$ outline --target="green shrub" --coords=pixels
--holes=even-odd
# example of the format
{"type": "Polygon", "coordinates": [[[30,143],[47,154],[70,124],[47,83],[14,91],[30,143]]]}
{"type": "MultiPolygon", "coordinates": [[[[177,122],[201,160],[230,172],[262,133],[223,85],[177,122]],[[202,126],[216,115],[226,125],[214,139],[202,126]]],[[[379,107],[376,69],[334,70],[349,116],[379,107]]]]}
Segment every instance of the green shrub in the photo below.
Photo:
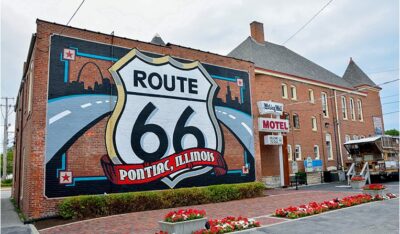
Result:
{"type": "Polygon", "coordinates": [[[13,179],[4,179],[6,180],[2,180],[1,183],[1,187],[8,187],[12,186],[13,179]]]}
{"type": "Polygon", "coordinates": [[[71,218],[78,219],[98,217],[117,214],[149,210],[169,208],[227,201],[261,196],[265,188],[264,184],[259,182],[250,182],[252,183],[215,185],[204,187],[184,188],[159,191],[141,192],[136,192],[102,195],[90,195],[78,196],[64,199],[58,206],[59,215],[65,218],[71,218]]]}

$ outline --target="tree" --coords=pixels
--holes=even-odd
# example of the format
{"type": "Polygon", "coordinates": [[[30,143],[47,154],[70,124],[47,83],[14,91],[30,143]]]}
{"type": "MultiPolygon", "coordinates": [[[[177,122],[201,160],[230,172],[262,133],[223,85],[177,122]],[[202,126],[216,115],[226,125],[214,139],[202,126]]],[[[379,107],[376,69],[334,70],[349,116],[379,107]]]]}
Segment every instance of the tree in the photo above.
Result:
{"type": "MultiPolygon", "coordinates": [[[[13,149],[11,148],[10,147],[7,151],[7,175],[9,175],[13,173],[13,149]]],[[[3,154],[1,154],[0,163],[0,172],[2,172],[3,160],[3,154]]]]}
{"type": "Polygon", "coordinates": [[[399,136],[399,130],[395,129],[391,129],[384,132],[386,133],[384,134],[394,136],[399,136]]]}

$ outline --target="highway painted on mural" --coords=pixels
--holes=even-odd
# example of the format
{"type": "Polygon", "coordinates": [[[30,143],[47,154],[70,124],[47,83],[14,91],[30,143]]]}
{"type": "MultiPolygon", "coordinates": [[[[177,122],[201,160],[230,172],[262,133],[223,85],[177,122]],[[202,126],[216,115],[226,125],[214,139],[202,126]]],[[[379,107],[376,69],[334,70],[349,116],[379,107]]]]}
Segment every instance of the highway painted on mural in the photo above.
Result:
{"type": "MultiPolygon", "coordinates": [[[[117,97],[106,95],[74,95],[50,100],[48,104],[46,145],[46,163],[66,144],[78,133],[86,127],[99,121],[102,116],[112,111],[115,105],[117,97]]],[[[252,120],[251,116],[243,112],[230,108],[219,106],[215,106],[217,118],[233,132],[238,139],[253,156],[254,154],[252,120]]]]}

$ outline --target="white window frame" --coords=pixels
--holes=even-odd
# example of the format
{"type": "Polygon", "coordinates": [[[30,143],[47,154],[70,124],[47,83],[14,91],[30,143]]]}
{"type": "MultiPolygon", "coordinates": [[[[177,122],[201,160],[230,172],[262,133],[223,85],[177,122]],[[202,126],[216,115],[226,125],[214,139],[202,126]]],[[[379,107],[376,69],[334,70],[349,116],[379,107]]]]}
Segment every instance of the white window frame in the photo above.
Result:
{"type": "Polygon", "coordinates": [[[292,148],[290,144],[287,145],[288,159],[289,161],[293,161],[293,153],[292,148]]]}
{"type": "Polygon", "coordinates": [[[320,158],[319,146],[318,145],[314,145],[313,149],[314,153],[314,156],[316,160],[319,160],[320,158]]]}
{"type": "Polygon", "coordinates": [[[296,86],[292,85],[290,86],[291,98],[293,100],[297,100],[297,90],[296,86]]]}
{"type": "Polygon", "coordinates": [[[350,98],[350,106],[351,120],[354,121],[356,120],[355,116],[355,112],[354,99],[352,98],[350,98]]]}
{"type": "MultiPolygon", "coordinates": [[[[351,140],[351,139],[350,135],[345,135],[345,143],[351,140]]],[[[347,155],[348,159],[351,159],[352,158],[349,152],[346,150],[348,157],[347,155]]]]}
{"type": "Polygon", "coordinates": [[[315,131],[319,130],[318,129],[317,124],[317,120],[315,116],[312,116],[311,119],[312,130],[315,131]]]}
{"type": "Polygon", "coordinates": [[[309,89],[308,92],[309,99],[310,103],[314,104],[315,102],[314,94],[313,89],[309,89]]]}
{"type": "Polygon", "coordinates": [[[333,151],[332,138],[330,133],[326,133],[325,138],[325,143],[327,150],[328,156],[328,160],[333,160],[333,151]],[[329,148],[327,143],[327,142],[329,142],[329,148]]]}
{"type": "Polygon", "coordinates": [[[288,93],[287,84],[283,83],[281,85],[282,98],[287,99],[288,99],[288,93]]]}
{"type": "Polygon", "coordinates": [[[347,120],[348,118],[347,110],[347,106],[346,101],[347,103],[346,97],[342,96],[341,99],[342,112],[342,116],[343,120],[347,120]]]}
{"type": "Polygon", "coordinates": [[[362,122],[363,120],[363,114],[362,105],[362,101],[359,99],[357,99],[357,114],[358,120],[362,122]]]}
{"type": "Polygon", "coordinates": [[[357,135],[353,135],[353,140],[358,140],[359,138],[359,136],[357,135]]]}
{"type": "Polygon", "coordinates": [[[323,92],[321,92],[321,100],[323,115],[324,118],[328,118],[329,116],[329,112],[328,101],[327,97],[328,99],[327,93],[323,92]],[[324,111],[325,109],[325,113],[324,111]]]}
{"type": "Polygon", "coordinates": [[[302,159],[301,145],[295,145],[295,151],[294,153],[296,162],[297,161],[301,161],[302,159]]]}

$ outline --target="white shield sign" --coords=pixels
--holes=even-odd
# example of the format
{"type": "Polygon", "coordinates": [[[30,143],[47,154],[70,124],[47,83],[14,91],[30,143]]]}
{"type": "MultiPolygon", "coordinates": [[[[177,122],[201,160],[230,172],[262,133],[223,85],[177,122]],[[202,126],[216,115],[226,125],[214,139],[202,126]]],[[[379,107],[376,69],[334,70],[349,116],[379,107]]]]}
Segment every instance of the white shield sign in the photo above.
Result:
{"type": "Polygon", "coordinates": [[[115,167],[107,167],[103,162],[103,167],[109,179],[118,184],[141,184],[160,179],[170,187],[174,187],[177,183],[186,178],[201,175],[213,169],[227,168],[221,155],[223,144],[220,127],[217,121],[212,102],[218,86],[199,62],[181,63],[168,56],[157,58],[149,57],[134,49],[112,66],[110,70],[118,90],[118,99],[114,110],[107,125],[106,136],[107,149],[110,162],[115,167]]]}

